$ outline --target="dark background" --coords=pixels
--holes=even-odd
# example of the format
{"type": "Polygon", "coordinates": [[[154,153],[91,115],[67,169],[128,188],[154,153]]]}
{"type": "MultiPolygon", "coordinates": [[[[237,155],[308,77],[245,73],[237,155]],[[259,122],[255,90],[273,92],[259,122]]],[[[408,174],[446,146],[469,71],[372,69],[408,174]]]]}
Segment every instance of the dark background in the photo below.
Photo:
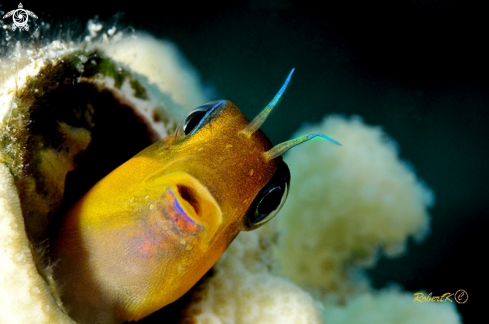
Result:
{"type": "MultiPolygon", "coordinates": [[[[296,72],[278,110],[263,127],[274,143],[284,141],[304,123],[319,121],[325,114],[361,115],[368,124],[379,125],[399,143],[402,158],[411,162],[417,173],[436,194],[436,204],[432,211],[431,233],[422,244],[409,243],[408,253],[396,259],[382,259],[377,267],[370,271],[375,286],[379,288],[396,281],[409,291],[425,290],[436,295],[463,289],[470,295],[467,304],[457,305],[465,323],[476,322],[478,306],[485,302],[484,260],[487,256],[488,202],[488,162],[489,118],[488,71],[488,14],[481,1],[442,0],[354,1],[329,2],[316,6],[309,1],[259,0],[227,2],[203,1],[197,5],[186,2],[171,3],[171,8],[163,2],[131,2],[127,4],[110,4],[89,0],[70,4],[66,1],[36,2],[23,2],[24,8],[35,12],[40,19],[30,21],[31,32],[40,21],[51,22],[53,33],[70,34],[74,39],[83,32],[88,19],[98,16],[100,21],[117,22],[118,29],[132,27],[175,42],[200,74],[204,83],[216,97],[231,100],[251,118],[266,105],[280,87],[290,69],[295,66],[296,72]]],[[[1,1],[0,11],[7,12],[18,7],[18,2],[1,1]]]]}

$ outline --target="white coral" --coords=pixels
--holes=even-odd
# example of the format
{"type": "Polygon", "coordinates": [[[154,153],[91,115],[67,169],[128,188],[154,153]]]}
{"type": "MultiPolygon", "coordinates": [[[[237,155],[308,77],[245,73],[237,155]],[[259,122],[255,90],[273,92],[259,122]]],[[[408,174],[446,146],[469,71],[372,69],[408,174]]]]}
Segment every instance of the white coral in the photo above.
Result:
{"type": "Polygon", "coordinates": [[[161,93],[169,94],[172,100],[188,111],[206,102],[207,100],[200,82],[200,77],[192,66],[187,62],[178,49],[173,43],[166,41],[158,40],[148,35],[139,33],[131,37],[127,37],[120,41],[114,41],[104,46],[104,51],[110,58],[127,66],[131,71],[147,78],[148,82],[156,86],[161,93]]]}
{"type": "Polygon", "coordinates": [[[292,179],[288,200],[278,218],[279,226],[283,232],[282,244],[276,251],[282,265],[283,274],[304,286],[320,288],[324,291],[348,292],[348,278],[350,265],[374,265],[379,247],[389,256],[397,255],[403,251],[407,238],[412,235],[421,239],[427,231],[429,221],[427,208],[432,202],[432,194],[416,177],[412,170],[400,161],[395,144],[377,127],[366,126],[359,118],[346,119],[336,115],[325,119],[321,124],[300,129],[300,133],[322,132],[340,141],[344,146],[337,147],[323,141],[315,140],[295,148],[286,155],[285,159],[291,169],[292,179]]]}
{"type": "Polygon", "coordinates": [[[270,271],[269,245],[271,241],[271,224],[266,225],[270,225],[254,231],[240,234],[237,239],[233,242],[214,268],[215,275],[200,287],[200,291],[194,294],[194,301],[187,311],[186,317],[200,324],[258,324],[262,323],[273,324],[298,324],[302,323],[307,324],[322,323],[321,306],[310,295],[295,284],[284,278],[273,275],[270,271]]]}
{"type": "Polygon", "coordinates": [[[34,261],[24,229],[24,223],[19,200],[13,178],[9,170],[4,164],[0,162],[0,238],[0,286],[0,323],[74,323],[71,319],[59,308],[47,284],[38,273],[34,261]]]}

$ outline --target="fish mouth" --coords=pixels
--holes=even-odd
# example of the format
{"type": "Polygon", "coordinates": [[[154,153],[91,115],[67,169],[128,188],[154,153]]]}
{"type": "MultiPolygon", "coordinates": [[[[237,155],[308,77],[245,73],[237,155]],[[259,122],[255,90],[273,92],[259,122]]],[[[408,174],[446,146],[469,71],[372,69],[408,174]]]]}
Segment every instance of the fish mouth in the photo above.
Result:
{"type": "Polygon", "coordinates": [[[202,248],[207,249],[222,222],[222,212],[216,200],[209,190],[199,180],[185,172],[174,172],[161,177],[160,181],[166,182],[167,188],[167,193],[172,196],[168,201],[172,204],[171,209],[174,210],[173,215],[173,222],[183,230],[196,225],[205,229],[202,248]]]}

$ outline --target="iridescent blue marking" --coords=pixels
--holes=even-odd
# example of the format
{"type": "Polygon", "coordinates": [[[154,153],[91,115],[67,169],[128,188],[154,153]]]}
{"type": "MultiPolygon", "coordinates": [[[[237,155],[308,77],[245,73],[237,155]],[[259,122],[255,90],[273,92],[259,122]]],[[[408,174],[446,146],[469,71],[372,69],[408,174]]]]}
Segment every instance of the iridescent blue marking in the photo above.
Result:
{"type": "Polygon", "coordinates": [[[286,89],[295,70],[293,67],[282,87],[281,88],[272,100],[267,106],[265,109],[268,110],[272,110],[279,100],[283,94],[286,89]]]}
{"type": "Polygon", "coordinates": [[[193,135],[206,121],[206,120],[209,116],[215,109],[221,105],[222,101],[223,100],[220,100],[216,102],[213,107],[209,109],[199,123],[192,131],[189,135],[193,135]]]}
{"type": "Polygon", "coordinates": [[[341,146],[341,143],[321,133],[310,133],[312,134],[301,136],[301,137],[284,142],[277,145],[268,151],[263,154],[267,160],[271,160],[283,154],[293,147],[302,143],[310,140],[315,137],[319,137],[327,140],[337,145],[341,146]]]}
{"type": "Polygon", "coordinates": [[[180,213],[186,217],[188,221],[189,221],[193,224],[196,224],[194,220],[188,216],[180,205],[177,198],[175,196],[171,190],[168,190],[169,194],[171,195],[173,199],[173,203],[174,205],[180,213]]]}
{"type": "Polygon", "coordinates": [[[340,146],[342,146],[342,144],[330,137],[321,133],[312,133],[308,135],[307,136],[307,140],[309,140],[315,137],[320,137],[329,141],[340,146]]]}
{"type": "Polygon", "coordinates": [[[244,138],[250,138],[251,135],[260,128],[262,124],[263,124],[270,113],[276,105],[286,89],[289,83],[293,73],[296,70],[293,68],[289,74],[287,78],[281,88],[272,100],[240,133],[246,137],[244,138]]]}

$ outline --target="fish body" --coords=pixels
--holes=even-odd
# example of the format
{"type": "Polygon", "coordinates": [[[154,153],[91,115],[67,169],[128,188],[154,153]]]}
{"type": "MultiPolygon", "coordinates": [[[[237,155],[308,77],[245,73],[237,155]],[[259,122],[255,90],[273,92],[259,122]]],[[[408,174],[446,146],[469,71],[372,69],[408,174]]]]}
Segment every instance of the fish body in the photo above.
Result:
{"type": "Polygon", "coordinates": [[[279,92],[260,114],[250,122],[232,102],[224,100],[208,103],[194,109],[173,134],[150,146],[116,169],[96,184],[65,214],[57,237],[53,240],[51,257],[55,260],[54,277],[65,288],[62,300],[71,316],[79,323],[118,323],[140,319],[178,299],[193,286],[216,262],[239,232],[255,229],[275,216],[285,201],[290,183],[290,172],[281,155],[292,147],[318,136],[340,144],[323,134],[315,133],[282,143],[274,147],[260,128],[282,95],[292,75],[293,69],[279,92]]]}
{"type": "Polygon", "coordinates": [[[187,133],[181,127],[173,134],[150,146],[119,167],[99,182],[78,201],[65,215],[63,224],[54,245],[54,258],[59,261],[55,269],[55,278],[62,278],[62,284],[71,289],[64,291],[63,302],[69,305],[85,304],[91,307],[72,308],[70,313],[74,318],[110,322],[137,320],[176,300],[192,287],[215,263],[239,232],[253,228],[252,220],[246,218],[255,198],[277,173],[285,192],[289,179],[289,171],[281,157],[267,161],[262,154],[271,149],[272,144],[261,130],[255,131],[249,140],[238,133],[250,122],[232,102],[224,100],[205,105],[207,116],[200,119],[204,122],[187,133]]]}

